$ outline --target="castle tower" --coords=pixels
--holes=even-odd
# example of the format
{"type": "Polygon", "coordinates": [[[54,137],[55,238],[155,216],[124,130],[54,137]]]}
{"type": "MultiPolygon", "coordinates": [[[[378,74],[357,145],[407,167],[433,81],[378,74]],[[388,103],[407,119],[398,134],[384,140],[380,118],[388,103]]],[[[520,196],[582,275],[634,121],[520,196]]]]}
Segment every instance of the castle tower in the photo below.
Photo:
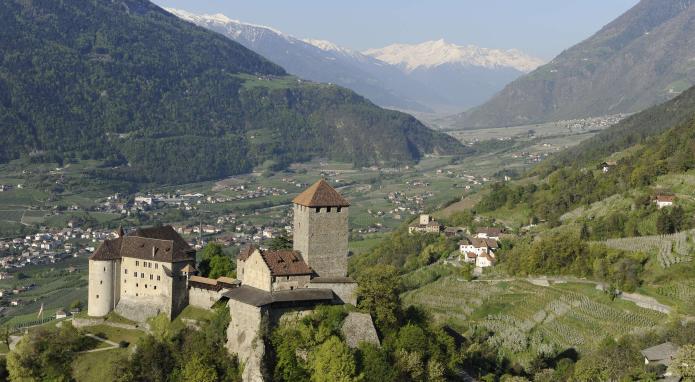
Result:
{"type": "Polygon", "coordinates": [[[118,253],[120,249],[121,241],[124,234],[123,229],[119,227],[117,232],[118,238],[111,240],[106,240],[90,257],[88,263],[89,280],[88,297],[88,316],[101,317],[106,315],[115,308],[119,301],[120,297],[120,265],[121,261],[118,253]]]}
{"type": "Polygon", "coordinates": [[[311,186],[293,200],[294,217],[293,224],[293,249],[301,252],[305,261],[319,277],[347,277],[348,231],[348,212],[349,202],[324,180],[322,179],[311,186]]]}

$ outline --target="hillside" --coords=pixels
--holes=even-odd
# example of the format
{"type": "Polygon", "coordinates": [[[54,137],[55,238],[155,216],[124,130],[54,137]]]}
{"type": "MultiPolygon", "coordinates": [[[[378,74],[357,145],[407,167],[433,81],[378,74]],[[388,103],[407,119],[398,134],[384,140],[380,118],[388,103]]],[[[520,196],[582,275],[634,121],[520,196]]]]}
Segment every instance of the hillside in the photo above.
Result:
{"type": "Polygon", "coordinates": [[[564,166],[585,166],[589,164],[597,164],[612,154],[644,142],[651,137],[658,135],[671,128],[691,120],[695,114],[695,87],[692,87],[673,99],[635,114],[604,130],[595,136],[583,142],[576,146],[560,152],[539,165],[535,170],[536,173],[546,173],[564,166]]]}
{"type": "Polygon", "coordinates": [[[607,25],[590,38],[566,50],[549,63],[511,83],[486,103],[458,116],[458,126],[465,128],[498,127],[536,123],[546,121],[612,114],[636,112],[674,97],[692,85],[694,72],[691,58],[695,52],[695,5],[693,0],[643,0],[634,7],[607,25]]]}
{"type": "Polygon", "coordinates": [[[102,159],[106,167],[96,172],[101,176],[138,181],[174,183],[217,178],[248,171],[255,165],[271,160],[276,167],[317,156],[352,162],[359,165],[416,161],[426,153],[463,153],[463,147],[451,137],[432,132],[409,115],[380,109],[351,91],[336,86],[308,83],[287,75],[283,69],[233,41],[185,22],[144,0],[128,0],[113,2],[93,2],[81,0],[68,2],[34,2],[8,1],[0,4],[0,21],[4,27],[0,34],[3,49],[0,55],[0,131],[6,139],[0,147],[0,163],[22,157],[35,161],[49,160],[60,162],[73,159],[102,159]]]}

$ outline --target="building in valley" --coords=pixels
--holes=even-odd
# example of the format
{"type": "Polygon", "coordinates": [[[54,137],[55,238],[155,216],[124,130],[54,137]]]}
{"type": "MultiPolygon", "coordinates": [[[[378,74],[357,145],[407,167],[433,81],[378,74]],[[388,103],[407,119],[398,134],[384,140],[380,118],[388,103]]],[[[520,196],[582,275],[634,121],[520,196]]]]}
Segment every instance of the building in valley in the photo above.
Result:
{"type": "Polygon", "coordinates": [[[408,229],[409,234],[418,233],[439,233],[443,230],[443,226],[430,215],[421,214],[418,221],[410,225],[408,229]]]}

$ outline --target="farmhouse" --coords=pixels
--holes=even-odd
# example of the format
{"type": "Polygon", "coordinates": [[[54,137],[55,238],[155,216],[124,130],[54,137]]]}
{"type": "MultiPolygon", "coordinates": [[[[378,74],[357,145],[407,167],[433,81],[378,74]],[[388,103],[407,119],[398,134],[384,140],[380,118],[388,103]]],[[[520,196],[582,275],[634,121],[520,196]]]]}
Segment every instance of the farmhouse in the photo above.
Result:
{"type": "Polygon", "coordinates": [[[488,267],[494,265],[496,260],[494,252],[498,247],[498,243],[495,239],[489,238],[483,238],[474,237],[470,238],[465,238],[459,242],[459,251],[464,262],[473,263],[478,267],[488,267]]]}
{"type": "Polygon", "coordinates": [[[654,201],[658,207],[659,208],[669,207],[672,206],[675,200],[675,196],[673,195],[662,195],[660,194],[655,197],[654,201]]]}
{"type": "MultiPolygon", "coordinates": [[[[678,346],[670,342],[667,342],[642,350],[641,353],[643,355],[645,364],[648,365],[659,364],[668,367],[672,361],[679,349],[678,346]]],[[[670,373],[666,372],[665,376],[670,376],[670,373]]]]}
{"type": "Polygon", "coordinates": [[[484,227],[486,228],[481,228],[477,230],[476,229],[476,234],[474,236],[475,238],[486,239],[491,239],[499,242],[501,234],[503,233],[502,229],[494,227],[484,227]]]}
{"type": "Polygon", "coordinates": [[[422,214],[419,218],[418,222],[411,224],[408,228],[409,235],[416,232],[421,233],[438,233],[442,231],[443,227],[440,223],[433,219],[432,215],[422,214]]]}

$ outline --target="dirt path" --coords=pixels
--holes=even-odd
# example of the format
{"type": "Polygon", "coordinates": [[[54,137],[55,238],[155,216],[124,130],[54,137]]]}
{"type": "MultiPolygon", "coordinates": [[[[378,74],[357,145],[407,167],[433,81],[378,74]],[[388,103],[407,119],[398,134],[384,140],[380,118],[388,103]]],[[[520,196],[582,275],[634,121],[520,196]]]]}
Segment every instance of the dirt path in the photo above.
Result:
{"type": "Polygon", "coordinates": [[[111,350],[118,348],[119,346],[118,344],[114,342],[100,337],[90,333],[88,333],[84,335],[91,338],[92,338],[110,345],[109,347],[100,348],[94,349],[78,352],[79,353],[90,353],[111,350]]]}

